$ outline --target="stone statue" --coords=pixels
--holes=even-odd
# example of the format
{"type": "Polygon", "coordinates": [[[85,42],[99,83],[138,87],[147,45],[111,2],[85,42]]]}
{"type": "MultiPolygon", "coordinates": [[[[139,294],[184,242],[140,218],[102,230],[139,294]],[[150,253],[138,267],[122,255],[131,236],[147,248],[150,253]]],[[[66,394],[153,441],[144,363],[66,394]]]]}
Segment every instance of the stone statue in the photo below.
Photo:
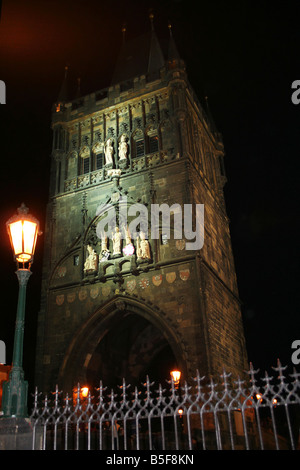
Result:
{"type": "Polygon", "coordinates": [[[101,254],[106,251],[107,251],[107,237],[104,235],[102,235],[101,242],[101,254]]]}
{"type": "Polygon", "coordinates": [[[121,247],[122,235],[119,229],[119,227],[116,227],[115,230],[114,234],[112,235],[113,247],[113,255],[121,255],[121,247]]]}
{"type": "Polygon", "coordinates": [[[126,140],[126,136],[124,135],[122,135],[121,138],[119,145],[119,160],[126,160],[127,158],[128,144],[127,146],[126,140]]]}
{"type": "Polygon", "coordinates": [[[112,143],[112,139],[109,138],[107,141],[105,148],[105,164],[111,166],[113,165],[113,152],[114,152],[112,143]]]}
{"type": "Polygon", "coordinates": [[[89,253],[84,265],[84,271],[97,271],[98,265],[98,256],[94,250],[90,245],[87,245],[87,247],[88,253],[89,253]]]}
{"type": "Polygon", "coordinates": [[[126,245],[131,244],[131,236],[130,231],[128,225],[127,225],[125,229],[124,227],[125,235],[126,245]]]}
{"type": "Polygon", "coordinates": [[[140,234],[138,238],[137,239],[137,256],[138,260],[150,260],[151,258],[150,250],[150,246],[149,242],[146,238],[144,232],[140,232],[140,234]]]}

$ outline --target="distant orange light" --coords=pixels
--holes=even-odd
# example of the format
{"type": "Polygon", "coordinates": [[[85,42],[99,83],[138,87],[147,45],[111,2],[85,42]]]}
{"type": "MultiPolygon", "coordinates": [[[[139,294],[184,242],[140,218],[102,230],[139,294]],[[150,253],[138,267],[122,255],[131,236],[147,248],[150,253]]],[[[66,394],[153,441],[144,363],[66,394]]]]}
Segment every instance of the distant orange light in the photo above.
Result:
{"type": "Polygon", "coordinates": [[[181,407],[179,410],[178,408],[178,413],[180,416],[183,415],[183,410],[181,407]]]}
{"type": "Polygon", "coordinates": [[[170,373],[171,377],[173,378],[174,384],[178,384],[180,380],[181,374],[182,373],[178,370],[172,370],[170,373]]]}
{"type": "Polygon", "coordinates": [[[81,394],[83,398],[87,397],[89,392],[89,388],[87,387],[82,387],[81,390],[81,394]]]}

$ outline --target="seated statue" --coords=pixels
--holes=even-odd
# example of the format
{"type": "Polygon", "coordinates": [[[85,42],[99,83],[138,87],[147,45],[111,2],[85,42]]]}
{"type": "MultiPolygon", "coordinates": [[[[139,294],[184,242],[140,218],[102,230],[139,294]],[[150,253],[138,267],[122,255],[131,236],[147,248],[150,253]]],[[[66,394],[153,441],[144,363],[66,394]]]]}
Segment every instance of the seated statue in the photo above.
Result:
{"type": "Polygon", "coordinates": [[[94,250],[90,245],[87,245],[87,249],[89,254],[85,262],[84,267],[84,271],[97,271],[98,267],[98,256],[94,250]]]}

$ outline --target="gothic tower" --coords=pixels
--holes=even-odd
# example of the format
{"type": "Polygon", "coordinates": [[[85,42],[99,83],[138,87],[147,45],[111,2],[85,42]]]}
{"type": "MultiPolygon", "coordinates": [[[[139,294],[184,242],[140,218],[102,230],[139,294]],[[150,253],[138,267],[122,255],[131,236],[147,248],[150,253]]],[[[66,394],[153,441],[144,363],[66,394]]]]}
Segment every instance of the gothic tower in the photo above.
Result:
{"type": "Polygon", "coordinates": [[[36,383],[47,392],[57,384],[66,391],[78,383],[98,386],[100,378],[108,387],[120,384],[124,376],[129,383],[141,382],[148,374],[152,380],[169,379],[170,368],[179,367],[185,380],[194,377],[198,368],[202,375],[222,373],[223,368],[236,375],[248,367],[230,235],[224,200],[223,187],[226,181],[223,161],[224,151],[221,137],[204,111],[188,80],[184,63],[178,54],[170,28],[169,49],[164,55],[152,24],[151,30],[142,37],[123,43],[110,87],[70,101],[65,94],[65,82],[52,114],[53,143],[50,194],[47,212],[41,310],[39,316],[36,373],[36,383]],[[204,205],[204,244],[200,246],[193,244],[185,225],[185,210],[191,209],[193,214],[192,231],[197,234],[196,206],[204,205]],[[151,215],[154,207],[167,211],[155,223],[151,215]]]}

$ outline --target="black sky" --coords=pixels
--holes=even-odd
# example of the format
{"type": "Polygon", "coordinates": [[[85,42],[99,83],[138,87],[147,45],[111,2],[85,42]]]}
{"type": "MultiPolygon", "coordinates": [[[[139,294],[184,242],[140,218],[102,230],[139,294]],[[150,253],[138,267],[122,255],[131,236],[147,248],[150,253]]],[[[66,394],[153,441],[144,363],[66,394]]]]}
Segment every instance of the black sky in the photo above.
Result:
{"type": "MultiPolygon", "coordinates": [[[[216,125],[223,136],[226,154],[225,161],[228,180],[225,193],[231,231],[249,360],[257,367],[267,369],[275,365],[278,356],[284,364],[290,364],[292,342],[300,337],[298,282],[298,192],[300,147],[299,140],[300,106],[293,105],[291,83],[300,78],[299,41],[299,9],[297,2],[267,1],[203,1],[177,0],[112,2],[69,0],[37,1],[3,0],[0,27],[0,79],[6,82],[7,104],[0,107],[1,170],[0,257],[2,267],[0,277],[1,287],[0,338],[7,343],[7,363],[11,360],[12,344],[18,288],[5,223],[23,200],[44,227],[48,195],[51,142],[51,107],[58,95],[66,62],[70,67],[70,76],[76,88],[76,77],[81,77],[83,95],[108,86],[122,39],[121,30],[123,22],[127,23],[127,37],[140,35],[150,28],[148,10],[153,7],[155,30],[164,42],[168,37],[168,21],[172,22],[172,29],[179,51],[186,63],[190,81],[201,101],[207,96],[216,125]]],[[[39,241],[27,292],[28,304],[26,314],[24,367],[29,378],[33,375],[34,341],[39,304],[43,246],[43,235],[39,241]]]]}

